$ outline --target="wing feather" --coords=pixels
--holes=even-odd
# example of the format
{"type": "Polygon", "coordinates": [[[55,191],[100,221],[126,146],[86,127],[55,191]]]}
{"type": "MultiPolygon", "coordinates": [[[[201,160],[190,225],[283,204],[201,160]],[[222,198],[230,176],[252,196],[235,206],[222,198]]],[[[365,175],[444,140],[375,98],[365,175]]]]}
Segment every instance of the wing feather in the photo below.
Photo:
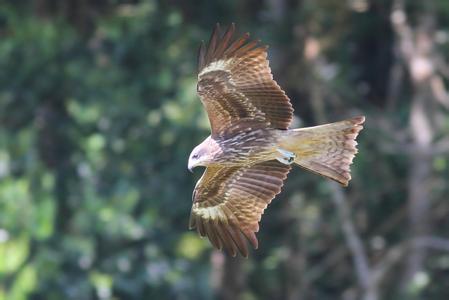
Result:
{"type": "Polygon", "coordinates": [[[228,231],[224,229],[224,227],[219,225],[214,226],[214,228],[220,238],[222,242],[224,247],[229,254],[233,256],[236,256],[237,252],[237,248],[233,240],[228,231]]]}
{"type": "Polygon", "coordinates": [[[260,45],[260,41],[250,40],[248,32],[232,42],[236,26],[232,23],[222,37],[218,23],[212,34],[207,47],[202,43],[199,52],[198,62],[199,70],[197,91],[207,112],[211,125],[212,136],[217,136],[234,133],[228,129],[237,123],[252,120],[261,128],[270,128],[287,129],[291,122],[293,114],[293,109],[289,99],[285,93],[273,79],[267,58],[267,46],[260,45]]]}
{"type": "Polygon", "coordinates": [[[191,229],[196,227],[198,232],[201,236],[207,236],[215,248],[220,249],[224,248],[230,254],[235,256],[237,252],[246,257],[248,254],[247,239],[255,249],[259,246],[255,233],[259,228],[259,222],[264,210],[271,201],[281,190],[282,184],[291,168],[276,161],[269,161],[249,166],[235,167],[208,167],[195,188],[194,198],[189,225],[191,229]]]}
{"type": "Polygon", "coordinates": [[[249,33],[245,33],[244,35],[233,42],[229,47],[229,48],[224,51],[224,56],[227,57],[231,56],[234,52],[242,46],[248,39],[250,35],[249,33]]]}
{"type": "Polygon", "coordinates": [[[214,56],[215,49],[217,45],[217,40],[218,42],[220,28],[218,23],[217,23],[211,35],[207,49],[206,56],[206,62],[210,61],[214,56]]]}
{"type": "Polygon", "coordinates": [[[205,64],[206,47],[203,41],[202,40],[198,53],[198,69],[199,71],[204,68],[205,64]]]}
{"type": "Polygon", "coordinates": [[[223,37],[220,44],[216,50],[215,52],[215,56],[219,57],[223,56],[224,53],[229,44],[230,41],[235,31],[235,25],[233,22],[228,28],[223,37]]]}

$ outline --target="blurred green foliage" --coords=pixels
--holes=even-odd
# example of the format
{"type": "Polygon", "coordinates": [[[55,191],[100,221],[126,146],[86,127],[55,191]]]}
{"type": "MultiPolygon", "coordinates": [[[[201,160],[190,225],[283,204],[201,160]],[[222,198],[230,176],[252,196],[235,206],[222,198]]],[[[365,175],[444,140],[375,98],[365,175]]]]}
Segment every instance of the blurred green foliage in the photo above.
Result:
{"type": "MultiPolygon", "coordinates": [[[[211,245],[187,229],[192,190],[200,174],[198,169],[193,176],[185,170],[190,150],[209,134],[209,124],[196,93],[196,50],[200,41],[208,39],[213,23],[235,21],[241,33],[247,31],[274,46],[269,50],[274,76],[291,97],[300,123],[307,125],[317,124],[310,86],[315,70],[304,62],[303,48],[309,35],[320,39],[329,68],[322,71],[327,82],[321,82],[327,103],[324,109],[332,122],[359,112],[369,116],[384,115],[400,128],[407,125],[410,106],[407,99],[413,91],[407,86],[393,111],[384,110],[389,84],[387,75],[395,60],[392,29],[389,24],[390,1],[158,1],[154,0],[50,1],[0,1],[0,300],[43,299],[213,299],[211,245]],[[359,12],[348,3],[365,3],[369,8],[359,12]]],[[[299,276],[309,292],[306,299],[334,299],[351,292],[356,280],[334,208],[329,200],[331,192],[325,180],[295,169],[287,182],[284,193],[275,200],[264,217],[259,235],[261,246],[243,266],[247,277],[242,299],[285,299],[287,287],[299,276]],[[292,252],[307,258],[300,274],[292,275],[290,262],[292,252]]],[[[406,223],[403,214],[407,193],[408,160],[404,156],[383,152],[379,140],[392,140],[377,127],[370,124],[361,137],[360,152],[353,167],[353,186],[350,190],[355,220],[374,262],[383,251],[373,243],[382,235],[381,243],[389,245],[404,237],[406,223]],[[393,218],[390,225],[383,222],[393,218]]],[[[447,253],[429,258],[425,276],[411,293],[429,299],[447,299],[449,257],[447,253]]],[[[433,186],[433,203],[443,215],[434,218],[435,232],[443,236],[449,234],[449,224],[446,220],[449,170],[447,152],[432,160],[437,180],[433,186]]],[[[447,36],[449,28],[449,7],[446,1],[436,1],[440,34],[447,36]]],[[[397,282],[386,282],[383,299],[402,299],[397,290],[397,282]]],[[[413,21],[420,11],[420,1],[409,1],[407,8],[413,21]]],[[[446,130],[441,135],[449,133],[449,117],[445,111],[446,130]]],[[[444,42],[438,47],[447,52],[449,43],[444,42]]]]}

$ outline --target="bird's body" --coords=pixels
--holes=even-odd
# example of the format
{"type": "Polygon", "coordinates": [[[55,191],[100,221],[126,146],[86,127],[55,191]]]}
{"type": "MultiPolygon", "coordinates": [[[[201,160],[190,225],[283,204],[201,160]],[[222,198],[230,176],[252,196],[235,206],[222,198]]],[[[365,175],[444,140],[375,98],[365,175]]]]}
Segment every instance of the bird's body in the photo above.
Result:
{"type": "Polygon", "coordinates": [[[259,228],[258,223],[264,210],[281,188],[293,163],[313,172],[336,181],[346,186],[351,178],[349,167],[357,150],[355,139],[362,128],[364,117],[358,117],[334,123],[313,127],[294,129],[289,128],[293,115],[293,110],[289,99],[273,79],[269,68],[265,46],[259,46],[257,41],[248,41],[248,34],[233,41],[234,25],[230,26],[224,35],[220,34],[218,24],[212,35],[207,48],[202,44],[199,55],[199,70],[197,91],[206,110],[211,124],[211,135],[194,148],[189,158],[189,169],[199,166],[205,166],[206,170],[194,189],[192,198],[193,202],[189,228],[196,228],[201,236],[207,236],[213,245],[219,249],[226,248],[233,256],[238,252],[245,256],[249,255],[245,239],[249,240],[255,249],[259,246],[255,233],[259,228]]]}
{"type": "Polygon", "coordinates": [[[257,129],[247,128],[232,136],[226,137],[220,137],[214,138],[210,136],[203,141],[200,145],[207,145],[212,156],[210,161],[204,163],[205,166],[211,166],[215,165],[226,166],[237,166],[251,163],[249,164],[275,159],[276,153],[276,147],[279,142],[281,135],[280,130],[268,129],[257,129]]]}

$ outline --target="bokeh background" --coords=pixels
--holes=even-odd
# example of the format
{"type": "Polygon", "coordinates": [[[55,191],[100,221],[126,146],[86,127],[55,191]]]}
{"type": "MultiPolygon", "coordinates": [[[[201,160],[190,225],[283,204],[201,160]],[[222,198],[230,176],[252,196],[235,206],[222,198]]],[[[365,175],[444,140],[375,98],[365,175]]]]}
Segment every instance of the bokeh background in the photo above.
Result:
{"type": "Polygon", "coordinates": [[[0,299],[86,300],[93,299],[135,300],[146,299],[366,299],[449,299],[449,5],[448,0],[264,0],[230,1],[122,0],[1,0],[0,5],[0,299]],[[209,134],[209,124],[196,93],[196,53],[200,40],[207,40],[216,21],[226,26],[233,21],[241,33],[248,32],[270,45],[269,56],[274,76],[293,101],[297,126],[309,126],[362,114],[367,116],[366,126],[359,139],[359,153],[353,166],[353,180],[346,190],[299,168],[292,171],[282,194],[273,201],[261,222],[260,249],[251,252],[249,259],[231,258],[217,251],[187,228],[193,188],[202,171],[198,169],[193,176],[186,170],[189,151],[209,134]]]}

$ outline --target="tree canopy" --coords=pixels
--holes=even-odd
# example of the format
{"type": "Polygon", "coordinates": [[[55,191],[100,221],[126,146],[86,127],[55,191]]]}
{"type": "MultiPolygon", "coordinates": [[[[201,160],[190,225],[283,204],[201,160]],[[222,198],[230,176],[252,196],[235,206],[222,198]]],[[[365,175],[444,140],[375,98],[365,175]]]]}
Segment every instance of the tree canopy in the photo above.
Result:
{"type": "Polygon", "coordinates": [[[182,1],[134,0],[56,1],[4,0],[0,2],[0,300],[55,299],[246,299],[447,299],[449,295],[449,90],[449,2],[445,0],[350,0],[182,1]],[[320,124],[363,114],[367,116],[366,126],[359,136],[359,152],[352,167],[353,178],[347,190],[296,167],[290,174],[282,193],[274,200],[261,221],[258,251],[251,251],[249,259],[233,258],[215,250],[188,227],[192,191],[201,171],[187,172],[187,159],[191,149],[209,135],[209,122],[196,93],[197,69],[197,48],[202,40],[207,40],[216,22],[225,26],[235,21],[239,33],[247,32],[267,44],[273,76],[293,101],[296,127],[320,124]]]}

